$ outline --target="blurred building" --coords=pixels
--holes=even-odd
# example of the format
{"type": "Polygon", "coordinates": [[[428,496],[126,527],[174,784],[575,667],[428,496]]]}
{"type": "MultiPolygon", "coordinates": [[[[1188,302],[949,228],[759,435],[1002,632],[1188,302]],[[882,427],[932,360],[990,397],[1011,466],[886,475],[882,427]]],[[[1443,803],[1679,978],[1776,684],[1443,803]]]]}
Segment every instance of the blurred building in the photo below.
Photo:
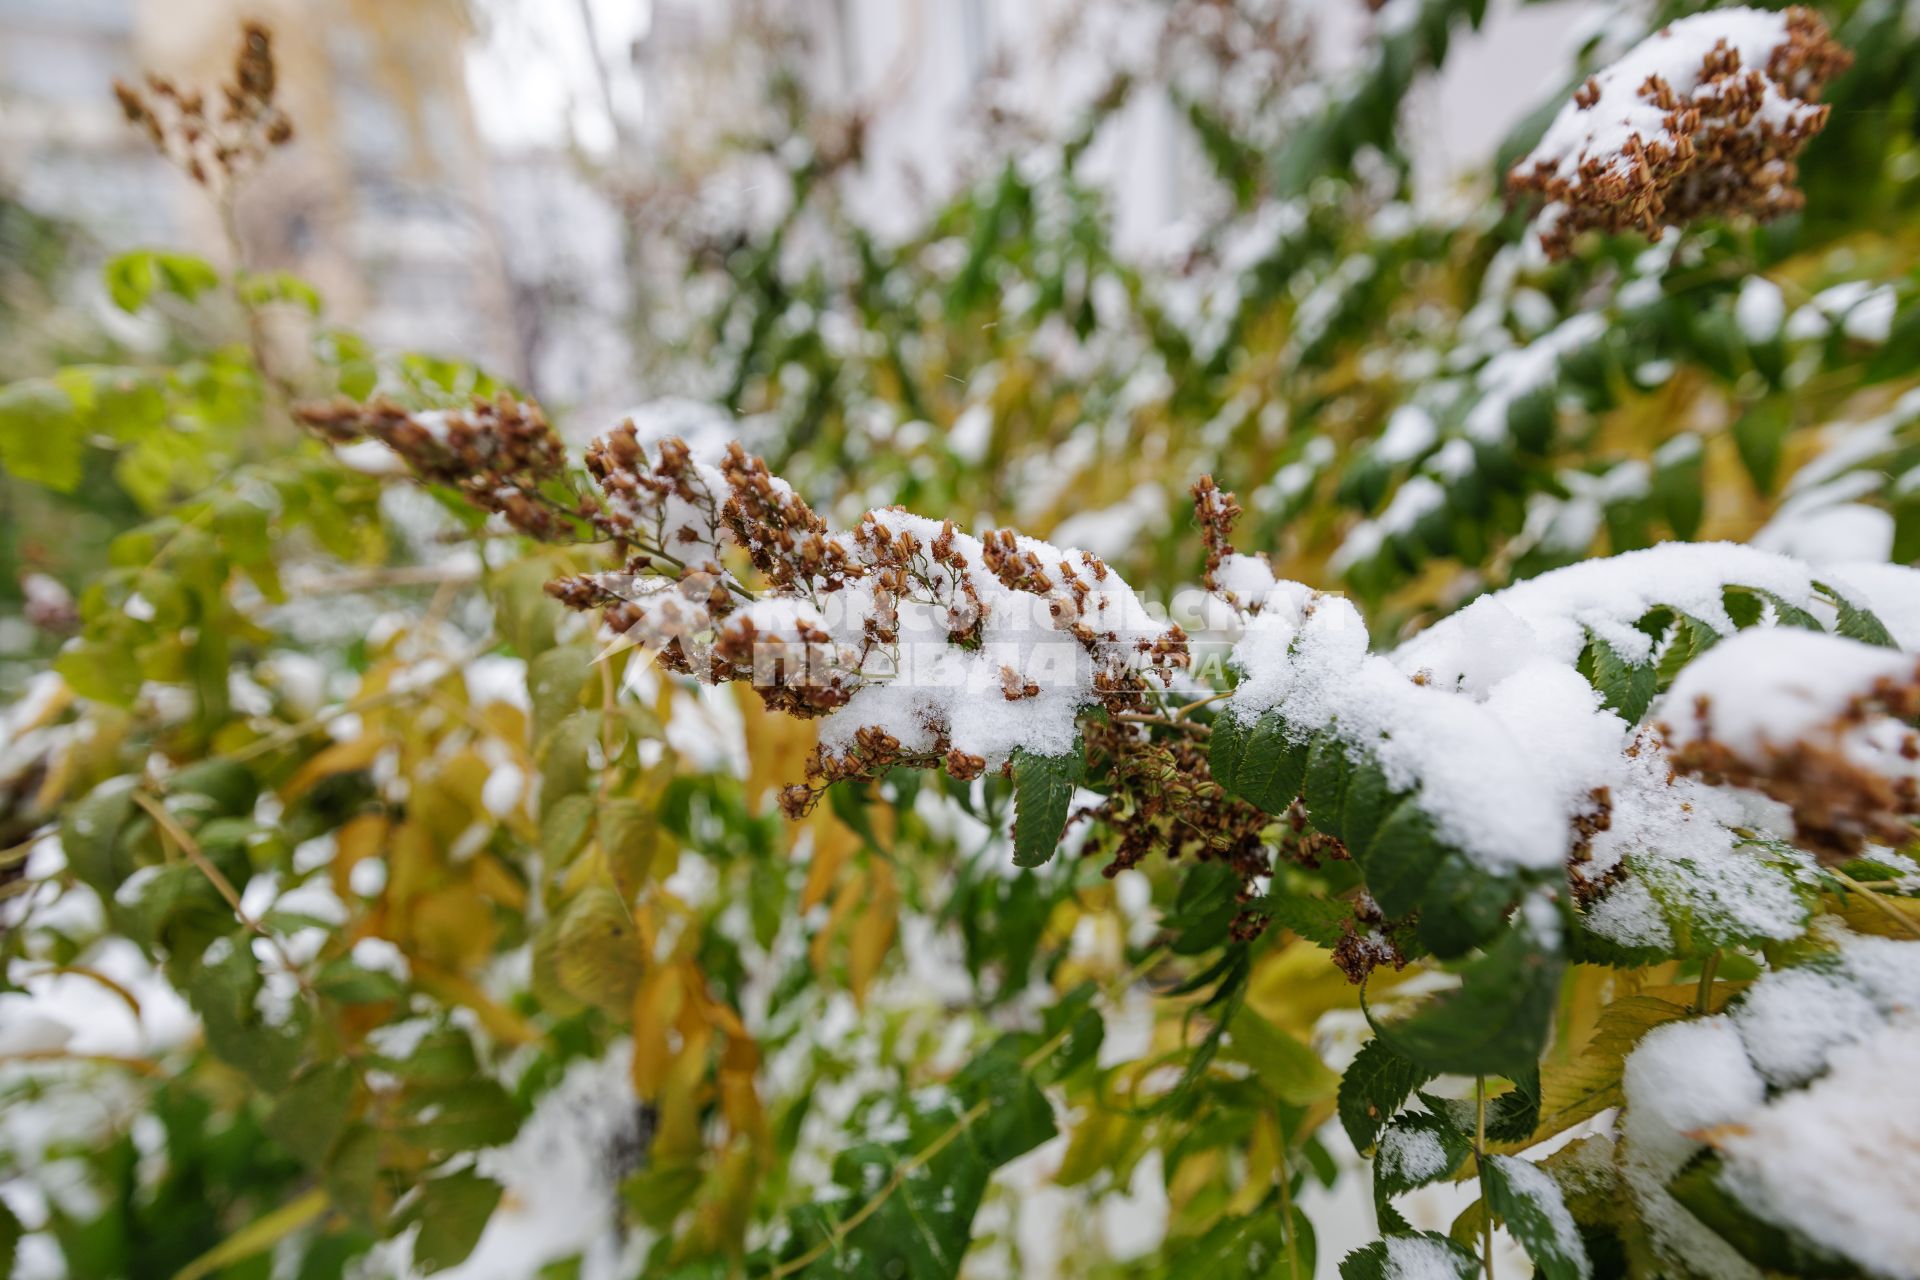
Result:
{"type": "Polygon", "coordinates": [[[122,122],[110,81],[151,69],[188,82],[215,84],[230,64],[243,16],[265,19],[275,30],[283,98],[299,136],[248,183],[239,203],[240,236],[253,266],[294,271],[320,286],[333,316],[384,346],[468,355],[515,375],[521,363],[510,315],[510,294],[490,207],[487,154],[473,119],[465,74],[466,8],[457,0],[0,0],[0,180],[33,208],[70,220],[106,253],[141,244],[178,244],[219,260],[227,256],[217,219],[200,193],[147,150],[145,140],[122,122]]]}

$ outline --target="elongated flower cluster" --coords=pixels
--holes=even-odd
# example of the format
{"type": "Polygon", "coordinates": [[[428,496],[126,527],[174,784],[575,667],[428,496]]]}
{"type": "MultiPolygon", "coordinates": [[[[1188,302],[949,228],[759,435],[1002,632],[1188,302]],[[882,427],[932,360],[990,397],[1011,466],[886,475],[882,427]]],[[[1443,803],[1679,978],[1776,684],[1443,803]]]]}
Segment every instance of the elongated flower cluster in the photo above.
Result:
{"type": "Polygon", "coordinates": [[[476,399],[468,410],[411,412],[386,398],[362,405],[346,400],[302,407],[297,413],[304,424],[335,444],[370,438],[389,446],[424,483],[456,488],[478,508],[501,515],[513,529],[541,540],[558,540],[597,514],[591,504],[571,509],[546,491],[565,474],[565,449],[538,407],[503,395],[493,400],[476,399]]]}
{"type": "Polygon", "coordinates": [[[1573,237],[1588,228],[1614,232],[1636,229],[1657,240],[1664,226],[1710,215],[1746,214],[1765,219],[1800,207],[1795,158],[1805,141],[1825,127],[1829,109],[1814,102],[1824,85],[1852,61],[1812,10],[1796,7],[1780,13],[1735,8],[1706,12],[1673,23],[1585,82],[1555,119],[1538,145],[1508,174],[1509,193],[1539,195],[1547,202],[1540,223],[1541,242],[1551,256],[1565,255],[1573,237]]]}
{"type": "Polygon", "coordinates": [[[127,122],[142,129],[156,148],[199,185],[227,189],[242,173],[258,164],[273,149],[289,143],[294,135],[291,121],[277,103],[277,75],[270,30],[260,23],[247,23],[233,66],[231,79],[219,87],[220,105],[211,107],[203,90],[182,86],[165,77],[149,74],[140,87],[116,80],[113,88],[127,122]]]}

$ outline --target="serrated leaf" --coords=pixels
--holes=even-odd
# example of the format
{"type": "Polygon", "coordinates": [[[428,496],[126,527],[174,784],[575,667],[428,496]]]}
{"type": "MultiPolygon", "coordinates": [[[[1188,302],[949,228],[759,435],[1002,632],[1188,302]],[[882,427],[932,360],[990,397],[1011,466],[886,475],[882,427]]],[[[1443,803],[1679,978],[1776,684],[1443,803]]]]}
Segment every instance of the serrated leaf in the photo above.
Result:
{"type": "Polygon", "coordinates": [[[1278,712],[1268,711],[1250,724],[1227,712],[1215,718],[1209,746],[1209,764],[1215,781],[1231,793],[1274,815],[1284,814],[1300,792],[1306,769],[1305,745],[1290,740],[1285,723],[1278,712]]]}
{"type": "Polygon", "coordinates": [[[1604,705],[1617,713],[1630,725],[1638,724],[1650,705],[1657,691],[1658,677],[1655,667],[1649,663],[1636,663],[1621,656],[1603,639],[1589,631],[1586,649],[1580,660],[1581,671],[1602,695],[1604,705]]]}
{"type": "Polygon", "coordinates": [[[1539,1121],[1532,1136],[1542,1141],[1623,1102],[1622,1083],[1625,1058],[1643,1035],[1656,1026],[1687,1016],[1687,1008],[1649,996],[1631,996],[1614,1000],[1601,1011],[1592,1037],[1579,1055],[1568,1062],[1545,1066],[1541,1074],[1541,1099],[1539,1121]]]}
{"type": "Polygon", "coordinates": [[[1480,1271],[1480,1261],[1473,1253],[1440,1233],[1403,1231],[1389,1235],[1349,1254],[1340,1264],[1340,1280],[1409,1280],[1412,1276],[1425,1280],[1450,1274],[1458,1280],[1472,1280],[1480,1271]]]}
{"type": "Polygon", "coordinates": [[[1812,584],[1815,590],[1833,605],[1837,614],[1834,630],[1839,635],[1871,645],[1897,650],[1899,646],[1880,619],[1871,610],[1855,604],[1829,585],[1817,581],[1812,584]]]}
{"type": "Polygon", "coordinates": [[[1533,1072],[1549,1033],[1564,962],[1558,952],[1544,944],[1521,919],[1499,936],[1486,951],[1461,969],[1461,986],[1431,998],[1411,1015],[1388,1024],[1375,1023],[1375,1031],[1399,1052],[1434,1073],[1522,1077],[1533,1072]]]}
{"type": "Polygon", "coordinates": [[[1445,1117],[1425,1112],[1408,1112],[1395,1117],[1382,1133],[1373,1160],[1374,1192],[1377,1204],[1393,1197],[1451,1176],[1472,1153],[1472,1141],[1445,1117]]]}
{"type": "Polygon", "coordinates": [[[1482,1164],[1481,1177],[1487,1207],[1507,1228],[1536,1264],[1536,1273],[1544,1280],[1590,1280],[1591,1265],[1579,1232],[1558,1185],[1550,1174],[1533,1163],[1517,1157],[1489,1155],[1482,1164]]]}
{"type": "Polygon", "coordinates": [[[1338,1108],[1341,1122],[1357,1150],[1365,1152],[1373,1145],[1383,1127],[1417,1087],[1430,1077],[1428,1073],[1378,1037],[1366,1043],[1342,1076],[1338,1093],[1338,1108]]]}
{"type": "Polygon", "coordinates": [[[1077,739],[1073,750],[1062,756],[1041,756],[1017,748],[1013,755],[1014,781],[1016,801],[1014,865],[1021,867],[1037,867],[1051,860],[1067,823],[1072,797],[1085,775],[1084,751],[1077,739]]]}
{"type": "Polygon", "coordinates": [[[1403,798],[1380,824],[1364,858],[1357,859],[1374,900],[1388,917],[1404,917],[1419,908],[1427,887],[1438,867],[1441,851],[1432,820],[1413,795],[1403,798]]]}

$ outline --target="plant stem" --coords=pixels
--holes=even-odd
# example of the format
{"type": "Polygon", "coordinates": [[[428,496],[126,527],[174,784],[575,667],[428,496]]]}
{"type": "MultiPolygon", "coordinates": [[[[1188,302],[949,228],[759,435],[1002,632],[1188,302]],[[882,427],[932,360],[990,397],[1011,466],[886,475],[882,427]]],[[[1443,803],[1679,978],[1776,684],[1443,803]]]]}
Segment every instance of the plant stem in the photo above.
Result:
{"type": "Polygon", "coordinates": [[[1901,924],[1904,930],[1916,938],[1920,938],[1920,923],[1869,886],[1858,881],[1835,868],[1827,868],[1827,874],[1863,896],[1877,908],[1901,924]]]}
{"type": "Polygon", "coordinates": [[[1709,954],[1703,962],[1696,993],[1695,1008],[1696,1013],[1704,1014],[1710,1011],[1713,986],[1720,958],[1720,952],[1716,950],[1709,954]]]}
{"type": "Polygon", "coordinates": [[[1288,1149],[1289,1145],[1284,1127],[1276,1114],[1275,1120],[1278,1155],[1278,1175],[1282,1215],[1282,1229],[1287,1265],[1288,1280],[1300,1280],[1299,1264],[1293,1223],[1294,1213],[1291,1188],[1291,1174],[1288,1149]]]}
{"type": "Polygon", "coordinates": [[[1491,1209],[1487,1202],[1484,1164],[1486,1156],[1486,1083],[1484,1075],[1478,1075],[1476,1079],[1475,1147],[1476,1175],[1480,1183],[1483,1224],[1482,1237],[1482,1263],[1486,1280],[1494,1280],[1493,1253],[1493,1226],[1491,1209]]]}

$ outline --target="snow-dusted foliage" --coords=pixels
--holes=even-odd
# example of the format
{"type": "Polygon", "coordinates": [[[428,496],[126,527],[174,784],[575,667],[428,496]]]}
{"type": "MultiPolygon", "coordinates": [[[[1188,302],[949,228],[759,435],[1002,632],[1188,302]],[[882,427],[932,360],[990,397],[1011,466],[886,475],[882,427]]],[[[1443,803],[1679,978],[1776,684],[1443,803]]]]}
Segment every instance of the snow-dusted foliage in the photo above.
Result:
{"type": "MultiPolygon", "coordinates": [[[[950,196],[917,227],[861,222],[875,105],[811,98],[776,5],[736,32],[723,77],[647,98],[703,117],[677,143],[742,150],[673,193],[622,189],[639,270],[676,273],[637,328],[663,398],[601,435],[454,359],[389,354],[311,317],[319,298],[291,277],[143,250],[109,265],[108,295],[173,338],[136,365],[73,364],[0,387],[0,559],[23,572],[0,605],[0,1129],[0,1269],[37,1280],[80,1275],[541,1278],[1103,1275],[1372,1277],[1915,1276],[1915,975],[1920,972],[1920,342],[1910,16],[1896,6],[1605,15],[1548,102],[1502,150],[1551,207],[1542,226],[1485,186],[1435,202],[1408,94],[1485,10],[1476,0],[1395,0],[1369,9],[1360,55],[1320,75],[1301,16],[1267,0],[1124,0],[986,66],[950,196]],[[1137,116],[1196,143],[1188,217],[1147,244],[1128,238],[1096,177],[1137,116]],[[1058,56],[1038,101],[1016,67],[1058,56]]],[[[149,84],[128,110],[184,166],[231,134],[277,146],[271,59],[253,33],[228,96],[149,84]]],[[[247,150],[205,187],[223,203],[257,156],[247,150]]]]}

